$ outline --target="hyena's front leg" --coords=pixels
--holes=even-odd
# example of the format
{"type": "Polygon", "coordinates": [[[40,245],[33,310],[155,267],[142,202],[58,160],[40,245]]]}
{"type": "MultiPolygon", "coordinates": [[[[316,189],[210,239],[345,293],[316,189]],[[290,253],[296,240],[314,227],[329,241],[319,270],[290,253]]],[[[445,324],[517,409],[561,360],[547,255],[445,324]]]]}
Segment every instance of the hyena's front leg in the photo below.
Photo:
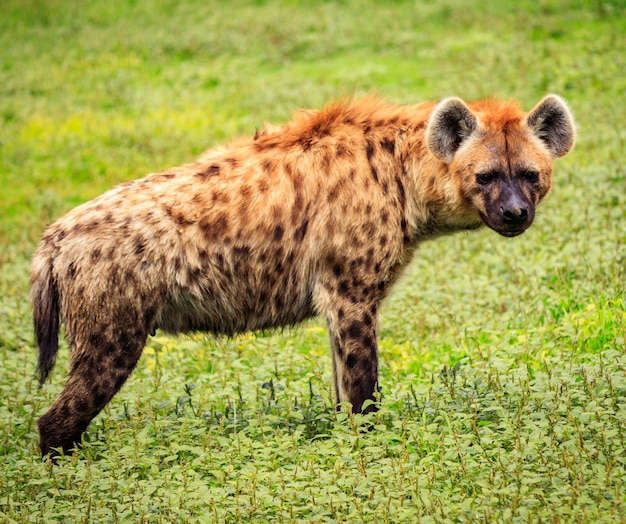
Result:
{"type": "Polygon", "coordinates": [[[338,307],[328,315],[328,320],[333,360],[334,379],[338,403],[346,401],[351,403],[353,412],[357,413],[374,411],[376,407],[371,403],[363,409],[363,403],[367,400],[375,400],[378,383],[377,324],[377,306],[370,304],[359,304],[347,303],[338,307]]]}

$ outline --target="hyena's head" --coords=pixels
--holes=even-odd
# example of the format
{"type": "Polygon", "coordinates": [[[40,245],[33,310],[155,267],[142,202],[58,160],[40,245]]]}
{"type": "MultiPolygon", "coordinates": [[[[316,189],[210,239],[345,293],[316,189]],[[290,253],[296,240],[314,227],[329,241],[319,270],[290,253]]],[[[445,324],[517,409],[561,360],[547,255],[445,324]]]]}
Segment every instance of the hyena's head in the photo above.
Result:
{"type": "Polygon", "coordinates": [[[529,113],[525,113],[514,103],[489,100],[467,104],[458,98],[449,98],[440,102],[433,111],[427,129],[428,145],[435,156],[449,165],[449,170],[460,197],[486,225],[502,235],[511,237],[523,233],[533,222],[536,207],[551,188],[553,159],[565,155],[573,146],[575,134],[574,120],[565,102],[557,95],[546,95],[529,113]]]}

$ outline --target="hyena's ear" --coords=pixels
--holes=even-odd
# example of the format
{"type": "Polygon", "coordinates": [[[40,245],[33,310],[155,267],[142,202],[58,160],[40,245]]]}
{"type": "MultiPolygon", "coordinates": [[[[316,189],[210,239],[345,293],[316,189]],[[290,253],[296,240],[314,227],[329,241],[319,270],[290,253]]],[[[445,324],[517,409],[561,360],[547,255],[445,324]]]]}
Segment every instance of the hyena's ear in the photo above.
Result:
{"type": "Polygon", "coordinates": [[[573,117],[565,101],[560,97],[553,94],[548,94],[526,115],[526,122],[532,131],[539,139],[543,141],[554,158],[563,156],[568,153],[574,144],[575,134],[575,125],[573,117]]]}
{"type": "Polygon", "coordinates": [[[435,107],[429,121],[426,133],[429,148],[436,157],[447,163],[451,162],[454,155],[461,145],[474,131],[478,124],[477,118],[461,99],[452,97],[443,100],[435,107]]]}

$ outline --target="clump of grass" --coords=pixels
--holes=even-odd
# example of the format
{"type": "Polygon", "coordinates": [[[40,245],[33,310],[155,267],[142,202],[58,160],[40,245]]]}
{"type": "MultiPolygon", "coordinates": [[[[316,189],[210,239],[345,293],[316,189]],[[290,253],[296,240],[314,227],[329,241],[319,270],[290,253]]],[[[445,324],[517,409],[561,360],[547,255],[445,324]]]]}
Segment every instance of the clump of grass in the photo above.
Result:
{"type": "MultiPolygon", "coordinates": [[[[309,356],[283,351],[273,338],[254,341],[265,347],[265,357],[253,349],[238,350],[235,344],[189,343],[184,356],[168,350],[139,371],[135,384],[94,423],[79,453],[61,460],[59,467],[45,466],[34,453],[35,437],[31,429],[24,434],[30,445],[18,455],[7,456],[1,482],[3,514],[45,519],[49,511],[62,518],[91,520],[135,518],[166,521],[210,517],[209,521],[376,520],[393,522],[414,520],[459,521],[561,520],[587,522],[616,522],[624,512],[626,360],[622,351],[606,350],[577,362],[547,363],[536,371],[511,357],[471,363],[466,359],[424,381],[388,386],[379,413],[365,417],[334,410],[324,376],[312,376],[305,363],[309,356]],[[194,350],[212,352],[219,365],[192,385],[169,369],[199,365],[194,350]],[[168,388],[159,387],[166,374],[168,388]]],[[[48,388],[28,393],[32,400],[23,404],[24,417],[29,420],[54,393],[48,388]]]]}

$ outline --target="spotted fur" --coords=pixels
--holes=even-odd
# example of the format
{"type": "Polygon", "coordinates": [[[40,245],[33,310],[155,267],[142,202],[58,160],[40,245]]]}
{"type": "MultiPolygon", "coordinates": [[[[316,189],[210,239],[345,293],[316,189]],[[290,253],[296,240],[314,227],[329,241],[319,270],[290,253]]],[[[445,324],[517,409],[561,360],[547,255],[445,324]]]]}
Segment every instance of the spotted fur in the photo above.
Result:
{"type": "Polygon", "coordinates": [[[377,338],[379,305],[421,241],[458,230],[475,229],[484,223],[507,237],[523,232],[532,222],[535,207],[551,187],[552,159],[568,152],[574,141],[574,124],[566,104],[554,95],[548,95],[527,115],[516,103],[488,100],[468,104],[455,98],[412,106],[391,105],[375,98],[333,104],[320,111],[301,111],[284,126],[273,126],[202,155],[197,161],[121,185],[72,210],[47,229],[33,259],[31,277],[35,330],[40,350],[38,371],[43,384],[53,367],[58,347],[59,318],[64,325],[72,353],[68,381],[49,411],[38,420],[43,454],[72,449],[93,419],[121,387],[137,363],[149,335],[160,329],[171,333],[203,331],[224,335],[291,325],[318,314],[328,320],[337,401],[350,401],[355,412],[361,412],[365,401],[374,397],[378,378],[377,338]]]}

